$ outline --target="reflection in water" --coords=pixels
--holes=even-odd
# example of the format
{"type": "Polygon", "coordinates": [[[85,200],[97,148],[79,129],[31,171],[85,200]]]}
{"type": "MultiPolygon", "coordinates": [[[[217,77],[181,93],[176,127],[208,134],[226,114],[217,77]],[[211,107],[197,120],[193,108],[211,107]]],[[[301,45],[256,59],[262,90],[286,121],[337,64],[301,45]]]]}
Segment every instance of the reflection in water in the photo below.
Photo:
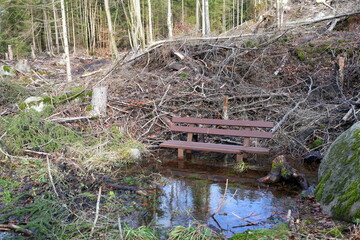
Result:
{"type": "Polygon", "coordinates": [[[157,227],[164,228],[169,228],[180,225],[188,227],[192,222],[197,221],[204,223],[213,228],[223,232],[227,237],[231,236],[235,233],[239,233],[248,230],[263,228],[270,228],[277,223],[283,222],[288,211],[290,208],[294,213],[294,200],[286,196],[280,197],[275,197],[269,190],[250,189],[229,184],[228,188],[225,195],[224,204],[214,217],[210,217],[214,214],[224,197],[225,183],[212,183],[208,181],[188,179],[179,179],[167,178],[167,183],[163,188],[163,194],[160,198],[160,205],[156,214],[155,221],[157,227]]]}

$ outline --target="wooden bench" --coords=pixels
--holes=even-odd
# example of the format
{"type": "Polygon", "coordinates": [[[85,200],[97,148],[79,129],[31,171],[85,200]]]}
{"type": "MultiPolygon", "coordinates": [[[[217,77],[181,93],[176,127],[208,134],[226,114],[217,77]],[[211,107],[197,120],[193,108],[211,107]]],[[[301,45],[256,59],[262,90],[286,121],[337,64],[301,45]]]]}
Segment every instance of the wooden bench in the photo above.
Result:
{"type": "Polygon", "coordinates": [[[178,148],[178,160],[184,160],[184,150],[196,150],[212,152],[219,152],[236,154],[237,162],[242,162],[246,154],[246,153],[265,154],[270,152],[269,148],[251,146],[251,138],[260,138],[269,139],[272,137],[272,133],[255,129],[256,128],[264,129],[265,128],[271,128],[274,126],[273,122],[259,121],[231,120],[209,119],[192,118],[186,117],[187,118],[173,117],[171,122],[173,123],[170,127],[170,131],[182,132],[187,133],[187,141],[182,141],[168,140],[161,144],[160,147],[174,148],[178,148]],[[193,139],[194,134],[200,134],[217,135],[243,137],[243,145],[220,144],[199,142],[194,142],[193,139]]]}

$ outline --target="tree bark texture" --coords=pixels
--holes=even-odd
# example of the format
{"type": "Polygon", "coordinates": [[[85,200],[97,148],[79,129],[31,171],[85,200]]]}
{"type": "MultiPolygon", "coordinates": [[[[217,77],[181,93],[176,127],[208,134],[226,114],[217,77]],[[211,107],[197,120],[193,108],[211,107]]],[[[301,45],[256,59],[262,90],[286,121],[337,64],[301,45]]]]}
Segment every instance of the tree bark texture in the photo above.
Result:
{"type": "Polygon", "coordinates": [[[110,41],[111,50],[116,59],[119,59],[120,57],[120,55],[117,48],[114,36],[112,22],[111,17],[109,4],[109,0],[104,0],[105,6],[105,10],[107,18],[108,26],[110,41]]]}
{"type": "Polygon", "coordinates": [[[167,7],[168,5],[167,20],[168,34],[168,38],[171,39],[173,38],[173,34],[172,17],[171,0],[168,0],[168,4],[167,7]]]}
{"type": "Polygon", "coordinates": [[[104,116],[106,115],[107,101],[107,87],[95,87],[93,88],[92,101],[92,116],[104,116]]]}
{"type": "Polygon", "coordinates": [[[61,0],[61,8],[62,16],[63,34],[64,48],[66,63],[67,79],[68,83],[72,81],[71,66],[69,49],[68,40],[67,28],[66,21],[65,0],[61,0]]]}

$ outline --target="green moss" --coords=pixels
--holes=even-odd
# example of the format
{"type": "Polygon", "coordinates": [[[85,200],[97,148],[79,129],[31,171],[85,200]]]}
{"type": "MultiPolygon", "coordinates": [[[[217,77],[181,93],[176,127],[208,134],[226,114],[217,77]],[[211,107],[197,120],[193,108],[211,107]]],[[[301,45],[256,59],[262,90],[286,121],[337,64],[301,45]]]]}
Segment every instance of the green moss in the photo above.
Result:
{"type": "Polygon", "coordinates": [[[328,204],[334,200],[334,195],[333,195],[329,194],[331,195],[326,196],[324,203],[327,204],[328,204]]]}
{"type": "Polygon", "coordinates": [[[306,58],[304,50],[300,48],[299,48],[295,50],[295,54],[297,58],[301,61],[305,61],[306,58]]]}
{"type": "Polygon", "coordinates": [[[322,178],[316,188],[314,193],[317,201],[320,201],[322,199],[322,195],[324,190],[324,186],[326,182],[330,177],[332,173],[332,170],[329,170],[325,176],[325,177],[322,178]]]}
{"type": "MultiPolygon", "coordinates": [[[[347,218],[347,217],[350,212],[352,205],[360,200],[360,180],[357,180],[348,186],[341,196],[338,201],[338,204],[334,207],[333,207],[332,211],[334,211],[338,217],[342,217],[347,218]]],[[[355,218],[357,218],[356,215],[355,218]]]]}
{"type": "Polygon", "coordinates": [[[290,176],[291,174],[292,173],[288,170],[283,168],[281,170],[281,176],[285,177],[286,178],[290,176]]]}
{"type": "Polygon", "coordinates": [[[277,168],[279,167],[282,168],[284,166],[282,162],[275,162],[277,163],[272,163],[272,166],[271,171],[273,171],[277,168]]]}
{"type": "Polygon", "coordinates": [[[289,239],[289,230],[286,224],[283,224],[274,229],[260,229],[247,231],[243,233],[235,234],[232,238],[231,236],[230,240],[255,240],[276,239],[282,239],[286,240],[289,239]]]}
{"type": "Polygon", "coordinates": [[[182,78],[187,78],[188,76],[188,74],[184,72],[183,72],[178,75],[182,78]]]}
{"type": "Polygon", "coordinates": [[[317,139],[311,143],[309,147],[311,148],[309,149],[314,149],[319,147],[320,146],[324,145],[324,141],[320,139],[317,139]]]}
{"type": "Polygon", "coordinates": [[[3,66],[3,70],[6,72],[10,73],[10,72],[14,73],[15,72],[12,68],[11,66],[3,66]]]}
{"type": "Polygon", "coordinates": [[[86,111],[92,111],[92,105],[90,104],[86,106],[86,111]]]}

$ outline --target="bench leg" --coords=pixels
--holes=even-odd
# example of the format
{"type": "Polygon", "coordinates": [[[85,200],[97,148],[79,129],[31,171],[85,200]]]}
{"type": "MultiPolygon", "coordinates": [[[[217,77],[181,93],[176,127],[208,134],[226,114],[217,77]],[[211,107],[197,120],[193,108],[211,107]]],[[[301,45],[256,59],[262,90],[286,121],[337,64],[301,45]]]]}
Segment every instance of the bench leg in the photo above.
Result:
{"type": "Polygon", "coordinates": [[[244,154],[245,153],[240,153],[242,154],[237,154],[236,157],[236,162],[238,163],[242,163],[243,162],[244,154]]]}
{"type": "Polygon", "coordinates": [[[184,160],[184,149],[180,149],[179,147],[178,152],[178,160],[184,160]]]}

